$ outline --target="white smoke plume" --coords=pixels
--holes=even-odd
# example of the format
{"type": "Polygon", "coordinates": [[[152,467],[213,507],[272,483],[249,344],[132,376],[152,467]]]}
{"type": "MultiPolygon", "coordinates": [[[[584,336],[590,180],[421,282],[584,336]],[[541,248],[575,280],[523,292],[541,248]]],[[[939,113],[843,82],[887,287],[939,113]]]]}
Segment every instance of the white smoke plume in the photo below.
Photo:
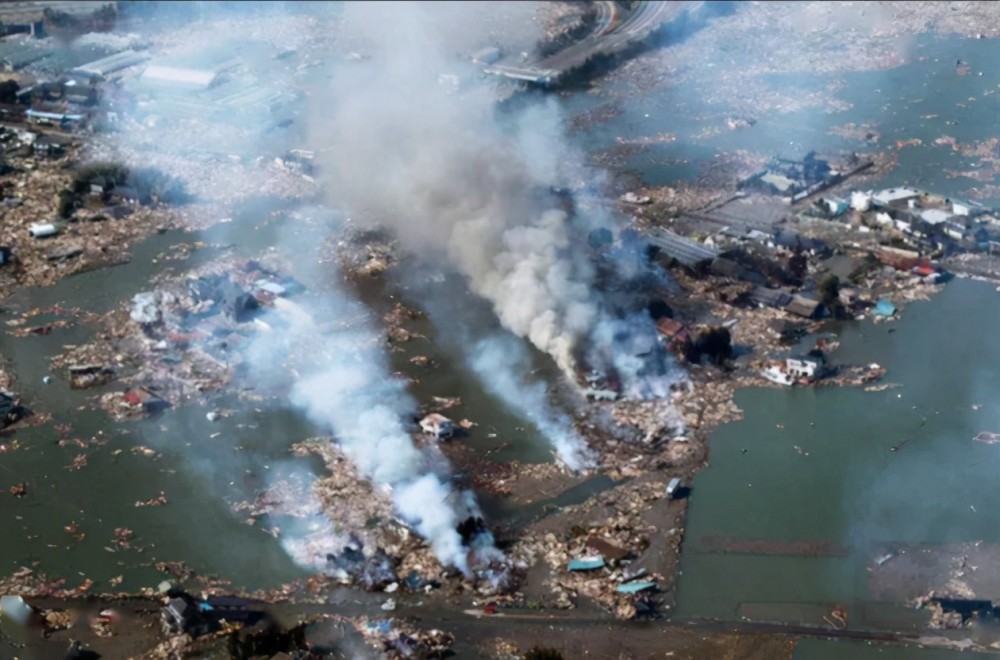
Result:
{"type": "Polygon", "coordinates": [[[547,387],[542,381],[526,382],[522,375],[531,371],[524,345],[510,336],[497,335],[480,341],[472,348],[469,364],[481,377],[488,390],[501,399],[510,407],[526,417],[550,442],[561,460],[571,469],[578,470],[593,466],[594,458],[587,448],[586,443],[575,430],[571,419],[564,413],[557,411],[547,403],[547,387]]]}
{"type": "MultiPolygon", "coordinates": [[[[479,515],[475,503],[468,495],[454,492],[448,480],[449,466],[439,452],[416,448],[406,421],[417,409],[402,380],[390,376],[378,334],[368,327],[341,323],[332,329],[319,325],[303,307],[279,298],[272,321],[277,328],[255,344],[248,353],[250,364],[265,372],[283,357],[296,363],[305,362],[302,375],[291,390],[290,399],[320,425],[331,430],[337,442],[364,477],[391,488],[394,505],[401,518],[431,543],[434,553],[441,562],[468,573],[467,551],[457,530],[458,523],[471,515],[479,515]]],[[[285,546],[300,563],[313,568],[323,539],[337,539],[330,529],[314,517],[301,534],[286,534],[285,546]]],[[[337,290],[324,293],[324,304],[331,306],[340,320],[361,317],[360,306],[337,290]]]]}

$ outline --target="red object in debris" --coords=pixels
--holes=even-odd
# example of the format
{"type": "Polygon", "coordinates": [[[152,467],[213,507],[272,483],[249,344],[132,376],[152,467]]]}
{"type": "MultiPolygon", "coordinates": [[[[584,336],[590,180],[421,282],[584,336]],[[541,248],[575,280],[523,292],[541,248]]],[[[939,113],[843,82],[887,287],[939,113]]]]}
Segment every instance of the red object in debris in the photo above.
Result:
{"type": "Polygon", "coordinates": [[[129,390],[123,394],[123,398],[124,402],[130,406],[137,406],[142,404],[142,400],[139,394],[133,390],[129,390]]]}
{"type": "Polygon", "coordinates": [[[491,615],[497,614],[498,608],[496,602],[490,602],[485,605],[484,610],[485,613],[491,615]]]}
{"type": "Polygon", "coordinates": [[[927,277],[932,275],[936,273],[936,269],[932,266],[928,264],[920,264],[913,269],[914,273],[923,277],[927,277]]]}
{"type": "Polygon", "coordinates": [[[677,351],[686,343],[690,340],[690,334],[685,325],[678,321],[665,317],[658,319],[656,324],[659,332],[666,341],[670,350],[677,351]]]}
{"type": "Polygon", "coordinates": [[[193,341],[197,341],[208,337],[209,335],[201,331],[196,331],[188,333],[176,333],[172,332],[167,334],[168,341],[175,344],[184,344],[193,341]]]}

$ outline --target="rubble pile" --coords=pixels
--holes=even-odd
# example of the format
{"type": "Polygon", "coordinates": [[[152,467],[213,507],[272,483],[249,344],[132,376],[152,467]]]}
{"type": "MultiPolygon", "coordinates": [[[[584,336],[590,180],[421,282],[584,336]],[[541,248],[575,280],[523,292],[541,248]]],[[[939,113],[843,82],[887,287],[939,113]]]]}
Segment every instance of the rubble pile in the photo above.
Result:
{"type": "Polygon", "coordinates": [[[373,620],[366,618],[352,622],[368,644],[376,648],[387,657],[394,660],[408,658],[428,658],[447,657],[453,654],[451,648],[454,643],[454,637],[448,633],[436,629],[426,630],[419,629],[411,623],[394,619],[373,620]]]}
{"type": "Polygon", "coordinates": [[[100,199],[86,198],[84,207],[67,218],[58,218],[57,205],[59,193],[70,186],[70,169],[78,154],[78,148],[72,146],[63,156],[56,158],[29,153],[19,156],[4,155],[14,167],[13,171],[0,177],[0,195],[3,206],[3,221],[0,225],[0,246],[11,250],[12,258],[6,263],[0,258],[0,298],[6,297],[17,286],[37,286],[50,285],[67,275],[102,266],[128,262],[128,246],[159,228],[180,226],[179,219],[166,208],[145,206],[124,202],[109,208],[100,199]],[[54,225],[53,236],[36,238],[29,234],[29,227],[37,223],[54,225]]]}
{"type": "Polygon", "coordinates": [[[393,266],[396,260],[395,253],[395,242],[384,232],[364,230],[353,226],[348,226],[342,233],[333,249],[336,258],[345,273],[361,276],[372,276],[380,274],[393,266]]]}
{"type": "Polygon", "coordinates": [[[552,594],[552,606],[563,609],[575,607],[575,599],[583,595],[595,601],[620,618],[629,619],[635,617],[634,594],[619,592],[617,587],[641,577],[644,582],[663,582],[664,577],[629,567],[648,547],[658,529],[643,518],[651,506],[664,498],[665,481],[649,480],[639,484],[629,484],[601,494],[582,504],[565,508],[562,514],[571,519],[589,521],[572,527],[564,534],[530,532],[516,542],[510,553],[513,561],[531,566],[541,559],[554,573],[546,583],[552,594]],[[574,559],[583,563],[576,566],[574,559]]]}
{"type": "Polygon", "coordinates": [[[353,581],[368,589],[384,589],[399,582],[412,591],[422,591],[429,585],[439,585],[450,577],[427,545],[405,525],[397,521],[389,491],[373,487],[370,481],[361,477],[354,466],[330,438],[313,438],[295,444],[292,451],[297,455],[316,455],[324,461],[328,472],[313,483],[310,491],[318,501],[320,509],[342,536],[349,537],[344,547],[329,550],[326,573],[343,581],[353,581]]]}
{"type": "Polygon", "coordinates": [[[314,178],[303,171],[302,167],[294,161],[276,158],[242,156],[244,145],[253,143],[254,135],[234,126],[192,119],[177,126],[149,120],[145,123],[125,119],[122,130],[128,130],[138,146],[129,146],[96,140],[89,147],[92,159],[117,162],[136,167],[152,167],[175,175],[184,182],[186,192],[202,202],[214,203],[229,208],[243,200],[265,196],[280,199],[305,199],[315,196],[318,189],[314,178]],[[209,144],[224,154],[207,155],[195,153],[198,144],[209,144]],[[163,143],[188,145],[189,150],[180,152],[161,149],[163,143]]]}
{"type": "MultiPolygon", "coordinates": [[[[706,437],[715,427],[736,421],[742,418],[743,412],[734,404],[733,395],[739,384],[731,380],[712,378],[705,370],[692,375],[693,388],[680,396],[679,407],[682,412],[684,422],[690,433],[695,436],[706,437]]],[[[676,446],[678,442],[671,445],[676,446]]]]}
{"type": "Polygon", "coordinates": [[[153,291],[136,294],[129,306],[110,311],[96,322],[102,330],[96,340],[88,344],[72,346],[52,359],[52,369],[68,369],[71,383],[78,387],[86,387],[116,379],[130,387],[124,392],[107,392],[99,398],[100,406],[117,419],[139,416],[181,402],[199,398],[205,393],[228,385],[242,359],[239,348],[250,340],[264,326],[254,319],[257,309],[271,305],[276,297],[295,293],[300,285],[259,261],[222,259],[181,277],[163,277],[153,291]]]}
{"type": "Polygon", "coordinates": [[[960,612],[954,611],[946,611],[939,602],[934,601],[930,601],[922,608],[930,612],[930,619],[928,623],[929,628],[938,630],[953,629],[959,629],[967,626],[960,612]]]}
{"type": "MultiPolygon", "coordinates": [[[[677,392],[670,399],[660,399],[644,401],[632,401],[626,400],[614,402],[610,407],[610,416],[623,431],[618,435],[627,443],[635,443],[648,446],[657,444],[683,434],[683,421],[678,417],[676,405],[681,393],[677,392]]],[[[612,439],[607,442],[609,454],[604,457],[605,461],[615,462],[617,456],[615,452],[620,451],[617,440],[612,439]]]]}
{"type": "Polygon", "coordinates": [[[414,338],[420,338],[421,336],[412,332],[404,326],[410,321],[422,318],[423,314],[418,310],[407,306],[400,302],[396,302],[390,311],[383,316],[383,320],[386,326],[390,341],[402,343],[414,338]]]}
{"type": "Polygon", "coordinates": [[[376,489],[368,480],[361,477],[353,464],[330,438],[313,438],[293,444],[292,451],[296,456],[315,455],[323,460],[327,470],[326,474],[316,480],[311,489],[323,505],[323,510],[338,529],[358,535],[368,544],[384,548],[390,545],[390,540],[405,529],[395,523],[395,515],[389,493],[381,489],[376,489]],[[382,521],[374,526],[373,521],[382,521]],[[401,530],[392,530],[398,526],[401,530]]]}

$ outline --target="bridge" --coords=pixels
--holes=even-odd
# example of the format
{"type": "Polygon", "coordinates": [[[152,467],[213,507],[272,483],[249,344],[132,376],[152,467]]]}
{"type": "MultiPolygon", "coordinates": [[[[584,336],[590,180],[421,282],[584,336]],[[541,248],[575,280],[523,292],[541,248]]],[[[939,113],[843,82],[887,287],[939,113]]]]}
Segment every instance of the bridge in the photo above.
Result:
{"type": "Polygon", "coordinates": [[[550,56],[517,66],[498,64],[487,67],[483,71],[489,74],[544,85],[555,83],[565,74],[582,66],[593,57],[600,54],[610,54],[647,36],[664,23],[675,20],[684,14],[698,9],[704,2],[682,2],[662,0],[633,3],[634,9],[624,11],[617,2],[600,0],[596,4],[598,12],[593,31],[578,42],[550,56]]]}

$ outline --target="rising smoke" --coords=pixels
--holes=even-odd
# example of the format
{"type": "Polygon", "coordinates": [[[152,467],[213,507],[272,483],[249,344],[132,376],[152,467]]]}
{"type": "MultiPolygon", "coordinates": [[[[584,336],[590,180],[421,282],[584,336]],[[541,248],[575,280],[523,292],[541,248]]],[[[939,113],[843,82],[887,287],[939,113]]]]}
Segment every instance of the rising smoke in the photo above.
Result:
{"type": "Polygon", "coordinates": [[[590,288],[592,272],[586,259],[575,256],[565,215],[530,203],[529,195],[537,186],[553,186],[561,181],[558,118],[551,107],[537,108],[511,132],[505,132],[493,116],[495,98],[485,85],[462,91],[437,82],[439,74],[458,71],[463,79],[473,74],[434,35],[430,12],[415,4],[393,4],[392,29],[382,39],[383,15],[367,3],[346,6],[345,29],[372,35],[375,46],[374,60],[334,79],[324,117],[312,123],[315,140],[331,146],[323,162],[330,198],[370,221],[392,227],[406,248],[428,259],[442,259],[461,270],[473,291],[489,300],[503,326],[547,353],[567,372],[575,367],[573,351],[599,313],[590,288]]]}
{"type": "MultiPolygon", "coordinates": [[[[358,222],[390,227],[405,249],[425,263],[440,263],[461,272],[473,292],[488,300],[503,328],[547,353],[574,382],[581,366],[616,370],[627,394],[638,397],[663,396],[672,374],[671,364],[655,351],[655,328],[647,314],[626,315],[601,294],[585,240],[588,230],[611,223],[604,215],[568,214],[539,192],[593,178],[563,138],[560,114],[554,102],[538,104],[502,121],[496,115],[494,89],[474,83],[475,70],[467,61],[467,52],[487,44],[489,13],[481,3],[358,3],[344,3],[340,30],[372,58],[331,67],[327,90],[312,90],[314,111],[308,124],[309,146],[316,151],[321,185],[332,206],[347,210],[358,222]]],[[[401,381],[390,377],[382,346],[370,327],[342,325],[331,331],[301,307],[282,304],[270,321],[281,330],[254,343],[247,364],[260,375],[274,370],[280,357],[309,346],[309,365],[290,393],[291,401],[332,434],[363,476],[391,488],[397,513],[430,542],[440,561],[468,572],[468,549],[457,529],[459,522],[479,513],[472,496],[452,489],[448,463],[439,452],[414,446],[408,421],[417,409],[401,381]]],[[[569,417],[547,404],[543,382],[526,382],[525,346],[501,334],[467,345],[468,364],[481,376],[488,389],[537,425],[569,467],[584,468],[593,460],[569,417]]],[[[267,150],[260,143],[243,141],[240,127],[189,136],[180,122],[170,139],[156,116],[119,129],[113,146],[141,157],[158,154],[157,165],[182,177],[192,150],[234,154],[267,150]]],[[[303,566],[318,567],[323,550],[343,537],[316,510],[298,527],[284,530],[284,546],[303,566]]],[[[268,194],[275,173],[244,157],[231,176],[188,181],[195,194],[222,198],[252,190],[268,194]]],[[[322,305],[342,320],[363,315],[359,305],[335,286],[322,305]]],[[[277,47],[256,31],[242,56],[269,61],[277,47]]],[[[486,533],[471,545],[482,545],[493,546],[486,533]]],[[[286,245],[296,255],[303,245],[286,245]]]]}
{"type": "Polygon", "coordinates": [[[561,459],[570,469],[579,470],[593,465],[594,459],[582,439],[575,430],[568,416],[547,404],[547,387],[543,381],[525,382],[523,376],[529,372],[528,356],[522,343],[509,336],[497,335],[477,342],[472,348],[469,362],[474,371],[479,374],[487,389],[529,420],[553,446],[561,459]]]}
{"type": "MultiPolygon", "coordinates": [[[[597,287],[595,270],[585,240],[590,229],[611,223],[608,216],[555,211],[552,198],[536,193],[594,177],[564,139],[558,109],[553,103],[537,104],[504,122],[497,118],[493,88],[473,82],[474,72],[435,31],[435,12],[424,5],[391,2],[391,18],[367,2],[346,5],[345,30],[367,36],[374,58],[337,76],[311,125],[313,141],[324,146],[324,183],[332,202],[345,207],[363,221],[392,228],[405,249],[426,261],[444,263],[464,274],[472,291],[490,302],[502,326],[550,356],[574,383],[581,366],[616,370],[626,392],[640,396],[664,395],[670,378],[668,365],[650,369],[645,359],[623,359],[621,351],[633,351],[634,335],[642,335],[642,354],[655,350],[656,330],[648,315],[637,315],[626,323],[597,287]],[[649,379],[660,379],[664,385],[648,385],[649,379]]],[[[467,24],[475,27],[473,14],[467,24]]]]}
{"type": "MultiPolygon", "coordinates": [[[[336,288],[324,292],[323,303],[339,321],[333,329],[317,324],[312,314],[297,304],[279,298],[273,318],[280,331],[263,335],[248,351],[249,363],[265,371],[280,359],[302,364],[303,371],[290,393],[291,402],[305,411],[317,424],[332,431],[339,445],[364,477],[391,489],[393,502],[399,515],[429,541],[439,561],[468,573],[467,553],[457,529],[460,522],[479,513],[470,495],[453,491],[449,481],[450,468],[441,454],[432,448],[424,450],[415,447],[407,421],[416,411],[416,404],[406,391],[405,382],[390,375],[378,333],[363,324],[347,324],[342,320],[363,317],[361,306],[336,288]]],[[[336,542],[326,521],[313,515],[301,530],[286,530],[284,545],[299,563],[313,567],[322,564],[322,557],[333,549],[325,541],[336,542]]]]}

